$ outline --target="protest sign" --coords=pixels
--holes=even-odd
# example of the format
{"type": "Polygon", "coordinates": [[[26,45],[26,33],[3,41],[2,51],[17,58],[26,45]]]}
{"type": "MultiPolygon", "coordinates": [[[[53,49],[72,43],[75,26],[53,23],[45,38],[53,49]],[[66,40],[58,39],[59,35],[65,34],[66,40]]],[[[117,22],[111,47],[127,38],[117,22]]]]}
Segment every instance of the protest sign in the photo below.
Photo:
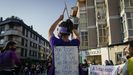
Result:
{"type": "Polygon", "coordinates": [[[96,65],[91,65],[90,68],[90,72],[89,70],[90,74],[91,75],[118,75],[118,66],[110,66],[96,65]]]}
{"type": "Polygon", "coordinates": [[[54,57],[55,71],[55,75],[79,75],[79,69],[78,71],[79,67],[78,69],[79,64],[78,55],[78,47],[76,46],[58,46],[54,48],[54,57]]]}

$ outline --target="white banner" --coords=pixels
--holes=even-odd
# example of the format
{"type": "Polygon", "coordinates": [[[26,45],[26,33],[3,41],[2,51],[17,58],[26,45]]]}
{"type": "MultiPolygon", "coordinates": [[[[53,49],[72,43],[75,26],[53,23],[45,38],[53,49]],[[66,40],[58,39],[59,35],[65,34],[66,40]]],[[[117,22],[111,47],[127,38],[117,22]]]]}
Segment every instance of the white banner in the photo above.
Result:
{"type": "Polygon", "coordinates": [[[54,56],[55,70],[55,75],[79,75],[79,69],[78,65],[79,67],[78,53],[78,47],[76,46],[58,46],[54,48],[54,56]]]}
{"type": "Polygon", "coordinates": [[[90,68],[90,72],[89,70],[90,75],[118,75],[118,66],[110,66],[96,65],[91,65],[90,68]]]}

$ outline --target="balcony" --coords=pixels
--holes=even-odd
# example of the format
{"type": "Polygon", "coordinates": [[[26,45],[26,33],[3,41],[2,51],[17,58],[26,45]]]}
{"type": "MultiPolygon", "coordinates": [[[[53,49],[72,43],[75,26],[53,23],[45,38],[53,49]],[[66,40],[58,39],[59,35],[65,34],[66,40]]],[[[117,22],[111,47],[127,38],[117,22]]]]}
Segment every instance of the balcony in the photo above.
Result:
{"type": "Polygon", "coordinates": [[[2,35],[21,35],[21,32],[16,30],[11,29],[6,31],[5,31],[0,34],[2,35]]]}

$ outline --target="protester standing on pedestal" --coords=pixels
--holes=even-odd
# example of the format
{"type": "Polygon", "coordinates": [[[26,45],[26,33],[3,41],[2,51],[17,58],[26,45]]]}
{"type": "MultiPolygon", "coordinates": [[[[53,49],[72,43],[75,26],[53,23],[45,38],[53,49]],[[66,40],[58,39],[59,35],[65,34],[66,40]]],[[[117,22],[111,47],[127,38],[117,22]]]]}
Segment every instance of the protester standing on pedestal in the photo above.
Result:
{"type": "MultiPolygon", "coordinates": [[[[79,34],[77,32],[77,28],[76,30],[74,26],[73,25],[73,24],[70,19],[65,20],[67,21],[62,21],[64,16],[65,15],[61,15],[53,24],[50,28],[48,34],[49,38],[48,36],[50,44],[52,48],[52,56],[54,56],[54,48],[56,46],[79,46],[80,42],[79,34]],[[57,29],[58,33],[57,36],[58,36],[57,38],[54,34],[54,30],[55,32],[56,27],[59,27],[57,29]],[[73,35],[71,39],[69,39],[70,34],[72,34],[73,35]]],[[[54,57],[52,59],[52,66],[51,66],[49,71],[48,74],[49,75],[54,75],[54,69],[55,71],[54,66],[54,57]]],[[[80,73],[79,75],[81,75],[80,73]]]]}

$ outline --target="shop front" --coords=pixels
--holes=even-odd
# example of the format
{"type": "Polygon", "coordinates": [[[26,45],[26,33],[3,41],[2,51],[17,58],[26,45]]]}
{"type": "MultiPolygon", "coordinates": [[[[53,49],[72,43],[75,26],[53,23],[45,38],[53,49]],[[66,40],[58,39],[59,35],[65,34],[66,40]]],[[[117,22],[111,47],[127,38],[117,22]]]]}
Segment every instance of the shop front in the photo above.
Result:
{"type": "Polygon", "coordinates": [[[80,56],[82,56],[82,63],[84,63],[83,60],[86,59],[87,59],[88,63],[94,64],[97,65],[105,65],[105,60],[109,60],[108,52],[108,48],[107,47],[105,48],[91,49],[86,51],[82,51],[80,56]]]}

